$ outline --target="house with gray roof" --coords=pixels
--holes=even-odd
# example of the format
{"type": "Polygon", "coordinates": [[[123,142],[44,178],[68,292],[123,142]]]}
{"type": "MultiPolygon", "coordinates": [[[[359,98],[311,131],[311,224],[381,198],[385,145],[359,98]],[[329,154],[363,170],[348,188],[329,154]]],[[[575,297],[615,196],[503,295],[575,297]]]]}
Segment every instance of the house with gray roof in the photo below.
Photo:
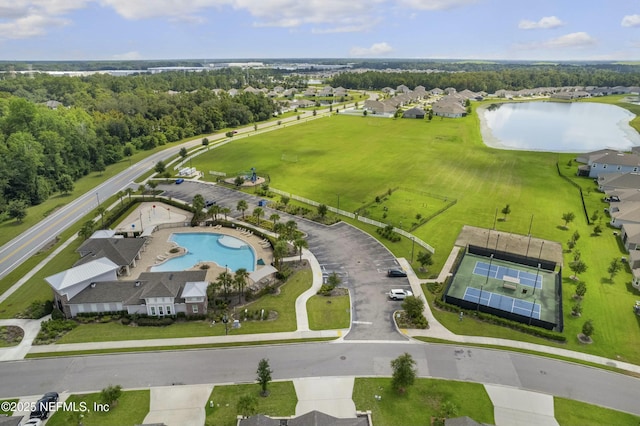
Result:
{"type": "Polygon", "coordinates": [[[640,188],[640,173],[610,173],[599,175],[597,179],[598,187],[599,191],[607,193],[616,190],[632,189],[631,190],[640,188]]]}
{"type": "Polygon", "coordinates": [[[423,109],[418,107],[414,107],[404,112],[402,117],[405,118],[420,119],[424,119],[426,114],[424,110],[423,109]]]}
{"type": "Polygon", "coordinates": [[[119,238],[115,237],[99,238],[92,237],[88,239],[76,250],[82,258],[76,262],[75,265],[80,265],[105,256],[120,267],[117,275],[129,275],[132,268],[136,266],[136,261],[140,260],[142,252],[146,243],[146,238],[119,238]]]}
{"type": "Polygon", "coordinates": [[[441,100],[437,102],[432,105],[433,114],[437,116],[443,117],[454,118],[458,118],[462,117],[466,115],[466,108],[458,102],[450,102],[441,100]]]}
{"type": "Polygon", "coordinates": [[[622,225],[621,230],[621,234],[620,236],[624,245],[628,252],[640,250],[640,223],[627,223],[622,225]]]}
{"type": "Polygon", "coordinates": [[[616,203],[615,205],[612,203],[608,210],[611,217],[610,225],[620,229],[624,224],[635,223],[640,223],[640,202],[625,202],[623,203],[616,203]]]}
{"type": "Polygon", "coordinates": [[[587,164],[589,168],[589,177],[597,177],[603,174],[612,173],[636,173],[640,172],[640,155],[633,153],[624,153],[610,149],[606,149],[580,155],[576,157],[576,161],[587,164]]]}
{"type": "Polygon", "coordinates": [[[137,280],[117,280],[116,273],[118,266],[105,257],[74,267],[55,275],[45,278],[54,291],[54,303],[69,319],[83,313],[127,312],[129,314],[141,314],[160,317],[179,314],[194,315],[206,313],[208,304],[206,292],[208,284],[205,280],[207,271],[146,272],[141,274],[137,280]]]}
{"type": "Polygon", "coordinates": [[[365,100],[364,105],[364,109],[371,112],[373,114],[394,114],[396,110],[396,106],[393,105],[393,102],[388,99],[383,101],[365,100]]]}
{"type": "Polygon", "coordinates": [[[352,418],[339,418],[314,410],[296,417],[286,418],[274,418],[260,414],[238,420],[238,426],[372,426],[369,414],[362,414],[352,418]]]}

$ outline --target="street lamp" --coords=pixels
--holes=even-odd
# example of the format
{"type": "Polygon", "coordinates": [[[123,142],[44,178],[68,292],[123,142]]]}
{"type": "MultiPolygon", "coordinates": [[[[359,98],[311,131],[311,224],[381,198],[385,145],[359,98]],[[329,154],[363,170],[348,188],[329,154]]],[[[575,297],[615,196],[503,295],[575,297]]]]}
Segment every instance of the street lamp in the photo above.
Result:
{"type": "MultiPolygon", "coordinates": [[[[492,261],[494,256],[492,253],[490,256],[490,261],[489,266],[486,277],[485,283],[484,285],[486,285],[488,284],[488,280],[491,269],[492,261]]],[[[480,302],[482,297],[483,287],[484,286],[482,284],[480,288],[480,293],[477,305],[477,311],[479,311],[480,302]]]]}
{"type": "Polygon", "coordinates": [[[532,306],[529,322],[529,326],[530,324],[531,326],[532,318],[534,311],[536,299],[534,297],[534,300],[532,306]]]}
{"type": "Polygon", "coordinates": [[[531,294],[535,295],[535,290],[537,287],[539,273],[541,265],[539,262],[538,265],[536,277],[534,284],[533,293],[531,294]]]}

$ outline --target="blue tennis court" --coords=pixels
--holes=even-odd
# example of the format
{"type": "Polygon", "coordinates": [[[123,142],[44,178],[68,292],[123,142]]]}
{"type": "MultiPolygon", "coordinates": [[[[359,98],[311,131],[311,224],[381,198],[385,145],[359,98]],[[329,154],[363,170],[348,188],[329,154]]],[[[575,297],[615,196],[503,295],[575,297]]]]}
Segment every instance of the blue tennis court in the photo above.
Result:
{"type": "Polygon", "coordinates": [[[502,280],[506,280],[524,285],[529,287],[542,288],[543,276],[539,274],[535,274],[528,272],[497,265],[491,265],[485,262],[477,261],[472,274],[474,274],[497,279],[502,280]]]}
{"type": "Polygon", "coordinates": [[[537,319],[541,319],[541,308],[540,304],[513,298],[513,297],[502,295],[484,290],[482,291],[479,289],[472,287],[466,287],[465,293],[463,299],[467,301],[513,313],[527,317],[531,317],[537,319]]]}

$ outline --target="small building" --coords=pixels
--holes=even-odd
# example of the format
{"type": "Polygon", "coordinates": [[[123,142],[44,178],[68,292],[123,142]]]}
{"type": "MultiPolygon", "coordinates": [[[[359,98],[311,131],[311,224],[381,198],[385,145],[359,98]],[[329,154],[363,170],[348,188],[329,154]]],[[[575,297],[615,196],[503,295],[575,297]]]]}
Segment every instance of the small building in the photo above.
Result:
{"type": "Polygon", "coordinates": [[[423,109],[418,107],[414,107],[404,112],[402,117],[405,118],[420,119],[424,119],[426,114],[424,110],[423,109]]]}
{"type": "Polygon", "coordinates": [[[465,107],[460,104],[456,102],[446,102],[440,101],[433,104],[432,108],[434,115],[442,117],[454,118],[458,118],[462,117],[466,115],[466,111],[465,107]]]}
{"type": "Polygon", "coordinates": [[[614,150],[606,149],[596,151],[582,154],[576,157],[576,162],[585,163],[589,168],[589,177],[598,177],[603,174],[612,173],[636,173],[640,172],[640,156],[636,153],[624,153],[614,150]]]}
{"type": "Polygon", "coordinates": [[[114,237],[100,238],[104,234],[97,234],[98,238],[92,237],[88,239],[76,250],[82,258],[76,262],[75,266],[83,264],[99,258],[106,257],[119,266],[118,275],[129,275],[132,268],[136,266],[136,261],[140,259],[146,242],[146,238],[118,238],[114,237]]]}

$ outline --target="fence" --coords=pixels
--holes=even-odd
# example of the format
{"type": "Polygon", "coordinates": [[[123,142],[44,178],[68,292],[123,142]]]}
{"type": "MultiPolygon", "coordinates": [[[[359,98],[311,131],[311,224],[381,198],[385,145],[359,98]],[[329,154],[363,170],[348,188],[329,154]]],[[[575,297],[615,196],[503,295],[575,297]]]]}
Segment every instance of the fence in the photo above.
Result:
{"type": "Polygon", "coordinates": [[[209,171],[209,175],[219,176],[226,177],[227,174],[224,172],[213,171],[209,171]]]}
{"type": "MultiPolygon", "coordinates": [[[[327,209],[332,212],[354,219],[356,219],[362,222],[381,228],[386,228],[387,224],[364,217],[342,210],[327,205],[327,209]]],[[[401,229],[393,227],[393,231],[411,240],[424,248],[430,252],[435,254],[435,249],[431,246],[412,234],[401,229]]],[[[271,186],[270,191],[280,195],[286,196],[290,198],[316,207],[320,205],[318,202],[273,188],[271,186]]]]}

